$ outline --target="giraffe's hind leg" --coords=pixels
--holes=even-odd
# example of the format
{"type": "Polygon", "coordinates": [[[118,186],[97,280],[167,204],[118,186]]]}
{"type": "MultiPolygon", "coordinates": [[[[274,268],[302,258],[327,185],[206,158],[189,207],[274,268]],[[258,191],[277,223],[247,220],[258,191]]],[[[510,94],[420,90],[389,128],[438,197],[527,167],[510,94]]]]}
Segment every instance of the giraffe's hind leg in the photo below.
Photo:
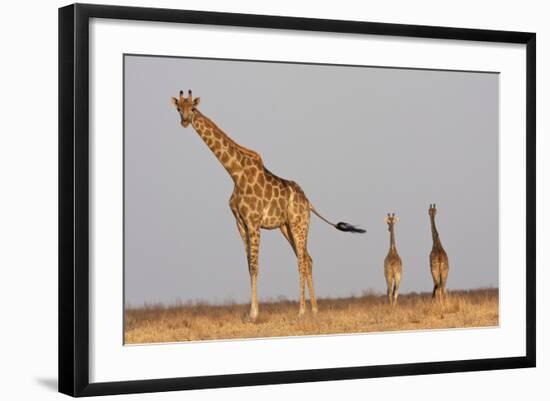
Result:
{"type": "MultiPolygon", "coordinates": [[[[305,274],[309,293],[310,297],[311,308],[313,313],[317,313],[318,309],[316,300],[314,290],[312,275],[312,260],[306,248],[306,257],[307,261],[306,266],[307,266],[305,274]]],[[[282,233],[289,243],[298,258],[298,253],[296,249],[296,246],[292,237],[289,226],[285,224],[280,227],[282,233]]]]}
{"type": "MultiPolygon", "coordinates": [[[[296,247],[290,228],[289,224],[285,224],[280,227],[280,230],[291,246],[296,256],[299,261],[298,253],[296,247]]],[[[302,296],[303,278],[302,273],[299,265],[300,287],[300,310],[299,314],[302,315],[305,310],[305,298],[302,304],[302,296]]]]}
{"type": "Polygon", "coordinates": [[[387,295],[389,304],[392,305],[393,299],[394,278],[389,266],[385,266],[384,272],[387,286],[387,295]]]}
{"type": "Polygon", "coordinates": [[[400,285],[401,278],[400,274],[396,274],[394,279],[393,298],[393,304],[395,305],[397,304],[399,287],[400,285]]]}
{"type": "Polygon", "coordinates": [[[289,243],[293,250],[296,256],[297,256],[296,248],[293,240],[291,236],[289,227],[285,224],[283,224],[280,228],[281,231],[283,235],[289,243]]]}
{"type": "Polygon", "coordinates": [[[388,277],[386,281],[387,281],[387,293],[389,304],[392,305],[393,301],[393,295],[394,281],[392,277],[388,277]]]}
{"type": "Polygon", "coordinates": [[[434,286],[432,294],[432,300],[434,301],[438,299],[439,297],[440,292],[439,289],[439,284],[434,284],[434,286]]]}
{"type": "Polygon", "coordinates": [[[438,297],[439,293],[439,289],[440,277],[439,270],[435,266],[431,268],[432,276],[434,285],[432,295],[432,299],[434,300],[438,297]]]}
{"type": "MultiPolygon", "coordinates": [[[[309,287],[308,269],[310,268],[310,259],[306,249],[307,245],[307,234],[309,226],[309,215],[296,216],[289,225],[291,236],[295,245],[295,248],[298,261],[298,267],[300,279],[300,304],[299,315],[303,315],[305,312],[305,285],[307,279],[309,287]]],[[[312,300],[312,306],[316,304],[315,297],[310,290],[310,296],[312,300]]],[[[311,290],[313,286],[312,279],[311,281],[311,290]]]]}
{"type": "Polygon", "coordinates": [[[314,289],[312,274],[312,268],[313,262],[311,257],[307,251],[306,249],[307,269],[307,281],[312,311],[315,315],[318,311],[318,308],[316,299],[314,289]]]}
{"type": "Polygon", "coordinates": [[[446,285],[448,273],[448,269],[445,265],[440,268],[441,271],[440,284],[441,298],[446,300],[447,291],[446,290],[446,285]]]}

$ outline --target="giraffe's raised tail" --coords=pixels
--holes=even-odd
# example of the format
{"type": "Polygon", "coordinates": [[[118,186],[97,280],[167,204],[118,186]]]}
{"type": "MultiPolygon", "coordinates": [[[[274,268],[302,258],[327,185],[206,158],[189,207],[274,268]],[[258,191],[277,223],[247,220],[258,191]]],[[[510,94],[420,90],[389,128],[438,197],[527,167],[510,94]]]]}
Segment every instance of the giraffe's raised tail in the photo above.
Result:
{"type": "Polygon", "coordinates": [[[310,210],[321,219],[325,222],[331,225],[337,229],[341,231],[355,233],[366,233],[366,230],[357,227],[348,223],[343,222],[333,223],[328,220],[316,211],[314,207],[310,203],[310,210]]]}
{"type": "Polygon", "coordinates": [[[338,230],[346,232],[359,233],[366,233],[366,230],[360,228],[345,222],[340,222],[335,225],[335,226],[338,230]]]}

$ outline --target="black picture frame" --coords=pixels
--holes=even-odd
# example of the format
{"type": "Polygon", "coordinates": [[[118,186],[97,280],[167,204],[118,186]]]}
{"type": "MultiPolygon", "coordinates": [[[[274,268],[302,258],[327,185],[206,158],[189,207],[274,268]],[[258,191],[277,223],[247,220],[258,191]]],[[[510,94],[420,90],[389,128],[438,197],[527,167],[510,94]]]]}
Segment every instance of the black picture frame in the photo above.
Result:
{"type": "Polygon", "coordinates": [[[349,21],[163,9],[79,4],[59,8],[59,279],[59,391],[72,396],[87,396],[242,386],[411,375],[535,367],[536,362],[536,258],[535,254],[536,226],[536,158],[536,37],[534,33],[349,21]],[[212,25],[394,36],[524,44],[526,48],[526,206],[526,328],[526,352],[524,356],[502,358],[371,366],[204,376],[113,382],[89,383],[89,186],[88,97],[90,92],[88,64],[89,58],[89,22],[91,18],[150,21],[212,25]]]}

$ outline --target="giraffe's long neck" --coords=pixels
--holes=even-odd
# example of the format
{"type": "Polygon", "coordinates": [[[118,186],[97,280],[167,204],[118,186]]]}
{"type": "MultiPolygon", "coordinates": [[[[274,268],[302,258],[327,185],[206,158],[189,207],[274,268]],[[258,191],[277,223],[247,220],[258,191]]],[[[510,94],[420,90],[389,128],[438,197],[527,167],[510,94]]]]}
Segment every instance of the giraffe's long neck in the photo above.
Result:
{"type": "Polygon", "coordinates": [[[441,244],[435,222],[435,217],[430,215],[433,244],[434,247],[441,247],[441,244]]]}
{"type": "Polygon", "coordinates": [[[241,176],[247,158],[252,158],[261,159],[259,155],[255,152],[239,145],[234,141],[213,122],[197,110],[195,110],[192,122],[193,127],[215,156],[220,162],[235,182],[241,176]]]}
{"type": "Polygon", "coordinates": [[[392,225],[390,228],[390,251],[396,252],[396,247],[394,230],[394,226],[392,225]]]}

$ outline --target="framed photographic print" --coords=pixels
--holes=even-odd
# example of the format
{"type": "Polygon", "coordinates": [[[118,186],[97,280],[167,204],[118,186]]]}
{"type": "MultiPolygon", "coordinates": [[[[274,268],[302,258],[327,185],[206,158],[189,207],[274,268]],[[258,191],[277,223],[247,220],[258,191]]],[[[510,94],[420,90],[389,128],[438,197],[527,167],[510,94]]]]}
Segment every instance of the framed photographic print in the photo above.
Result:
{"type": "Polygon", "coordinates": [[[535,366],[535,33],[517,32],[192,11],[77,4],[59,9],[59,391],[74,396],[83,396],[529,367],[535,366]]]}

